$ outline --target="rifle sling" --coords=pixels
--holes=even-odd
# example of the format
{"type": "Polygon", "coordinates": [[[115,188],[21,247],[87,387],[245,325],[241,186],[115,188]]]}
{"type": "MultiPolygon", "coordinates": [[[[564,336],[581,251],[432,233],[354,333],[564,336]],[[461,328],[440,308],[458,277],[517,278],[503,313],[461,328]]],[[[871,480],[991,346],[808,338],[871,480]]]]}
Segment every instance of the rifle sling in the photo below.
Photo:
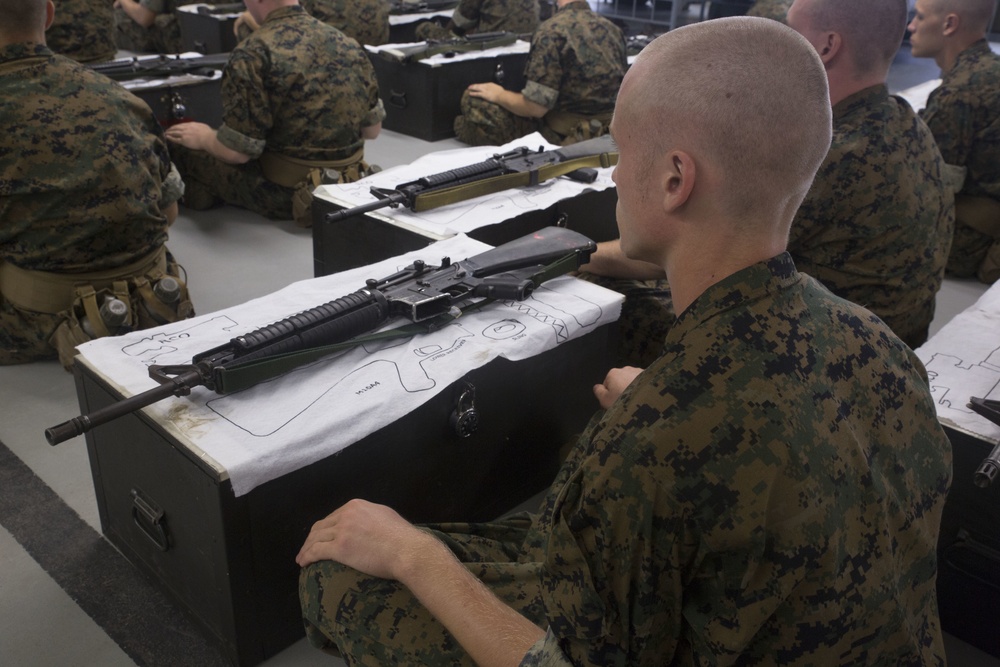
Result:
{"type": "Polygon", "coordinates": [[[413,211],[420,212],[517,187],[525,187],[535,185],[546,180],[558,177],[584,167],[609,167],[617,164],[618,154],[609,152],[586,156],[546,165],[535,170],[510,173],[462,185],[435,190],[419,194],[414,198],[413,211]]]}
{"type": "MultiPolygon", "coordinates": [[[[239,360],[234,360],[234,367],[220,366],[214,374],[215,391],[220,394],[228,394],[243,390],[321,358],[334,352],[371,342],[418,335],[436,330],[448,324],[456,318],[449,313],[444,313],[424,322],[412,322],[394,329],[358,337],[338,343],[271,357],[239,366],[239,360]]],[[[536,286],[579,267],[579,259],[576,254],[569,254],[547,266],[531,278],[536,286]]],[[[492,303],[493,299],[487,298],[465,307],[462,312],[472,312],[492,303]]]]}

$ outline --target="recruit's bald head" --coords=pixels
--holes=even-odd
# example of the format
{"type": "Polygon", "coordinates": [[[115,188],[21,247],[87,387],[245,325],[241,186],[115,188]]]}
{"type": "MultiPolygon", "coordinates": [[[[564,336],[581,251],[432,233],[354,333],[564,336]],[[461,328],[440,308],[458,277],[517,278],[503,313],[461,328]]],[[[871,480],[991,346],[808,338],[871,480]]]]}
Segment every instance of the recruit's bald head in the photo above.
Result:
{"type": "Polygon", "coordinates": [[[802,36],[781,23],[763,18],[735,17],[702,22],[671,31],[653,41],[640,54],[623,83],[615,113],[625,123],[633,123],[650,158],[679,148],[717,168],[724,186],[719,194],[722,210],[733,219],[751,217],[763,207],[770,212],[798,207],[830,146],[832,127],[830,98],[825,70],[814,48],[802,36]]]}
{"type": "Polygon", "coordinates": [[[840,34],[848,54],[858,75],[866,75],[887,73],[894,57],[900,46],[908,20],[906,0],[796,0],[796,12],[807,21],[811,30],[819,32],[835,32],[840,34]]]}
{"type": "Polygon", "coordinates": [[[970,30],[984,34],[989,31],[997,0],[927,0],[928,7],[937,13],[954,13],[959,15],[966,27],[970,30]]]}
{"type": "Polygon", "coordinates": [[[0,0],[0,35],[10,38],[26,35],[38,32],[44,34],[47,17],[46,10],[47,0],[0,0]]]}

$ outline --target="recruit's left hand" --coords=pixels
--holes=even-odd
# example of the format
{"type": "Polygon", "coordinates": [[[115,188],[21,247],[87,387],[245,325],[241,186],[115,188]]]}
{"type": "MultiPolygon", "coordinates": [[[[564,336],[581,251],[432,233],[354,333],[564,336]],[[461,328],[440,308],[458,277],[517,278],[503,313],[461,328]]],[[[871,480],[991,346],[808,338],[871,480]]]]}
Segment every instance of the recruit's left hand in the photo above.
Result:
{"type": "Polygon", "coordinates": [[[305,542],[296,557],[296,562],[303,567],[320,560],[333,560],[370,575],[388,579],[400,579],[399,569],[404,560],[434,537],[409,523],[391,508],[355,498],[314,524],[305,542]]]}
{"type": "Polygon", "coordinates": [[[595,395],[602,409],[608,409],[643,370],[636,367],[611,368],[602,384],[594,385],[593,390],[595,395]]]}
{"type": "Polygon", "coordinates": [[[471,84],[468,88],[469,96],[481,98],[492,103],[497,103],[499,97],[505,89],[501,86],[495,83],[490,82],[471,84]]]}
{"type": "Polygon", "coordinates": [[[164,134],[169,141],[180,144],[190,149],[197,150],[206,150],[210,142],[215,136],[215,130],[207,124],[195,122],[185,122],[173,125],[166,129],[164,134]]]}

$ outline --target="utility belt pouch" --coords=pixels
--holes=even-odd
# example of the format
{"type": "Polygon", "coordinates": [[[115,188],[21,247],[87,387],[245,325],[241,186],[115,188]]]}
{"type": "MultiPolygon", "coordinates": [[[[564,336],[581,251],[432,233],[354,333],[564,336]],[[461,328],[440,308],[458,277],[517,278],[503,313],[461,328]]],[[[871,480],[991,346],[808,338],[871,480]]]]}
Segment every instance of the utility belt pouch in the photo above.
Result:
{"type": "Polygon", "coordinates": [[[99,290],[92,284],[75,286],[75,296],[69,307],[59,313],[61,321],[49,339],[50,344],[58,351],[60,361],[65,368],[71,368],[78,345],[94,339],[112,335],[119,335],[138,329],[145,329],[185,319],[195,315],[186,284],[179,276],[184,271],[170,258],[160,258],[143,273],[113,281],[99,290]]]}
{"type": "Polygon", "coordinates": [[[563,138],[561,145],[568,145],[598,137],[607,134],[611,120],[612,114],[599,114],[591,116],[563,111],[551,111],[544,116],[545,125],[554,133],[563,138]]]}
{"type": "Polygon", "coordinates": [[[76,287],[76,296],[69,308],[61,313],[61,321],[49,339],[50,344],[57,350],[60,362],[66,369],[71,369],[77,346],[96,338],[123,333],[133,330],[135,322],[135,312],[130,303],[128,285],[126,281],[114,281],[111,287],[97,291],[91,284],[76,287]],[[125,305],[124,315],[119,309],[114,314],[114,320],[102,313],[102,308],[113,299],[125,305]]]}
{"type": "Polygon", "coordinates": [[[340,160],[322,161],[304,160],[269,152],[263,153],[258,160],[265,178],[283,187],[294,188],[292,199],[292,217],[299,226],[308,227],[312,225],[311,203],[313,190],[322,184],[350,183],[358,180],[368,174],[371,168],[363,161],[364,149],[361,148],[349,157],[340,160]]]}

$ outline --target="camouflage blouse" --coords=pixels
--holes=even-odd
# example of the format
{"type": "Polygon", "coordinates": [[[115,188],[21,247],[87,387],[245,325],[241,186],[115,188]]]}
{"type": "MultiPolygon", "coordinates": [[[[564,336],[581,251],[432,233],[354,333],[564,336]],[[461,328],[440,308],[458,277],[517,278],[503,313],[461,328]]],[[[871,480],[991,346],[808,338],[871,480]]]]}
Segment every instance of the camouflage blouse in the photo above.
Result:
{"type": "Polygon", "coordinates": [[[161,246],[166,241],[168,224],[162,210],[181,196],[179,188],[164,187],[170,171],[169,153],[160,127],[147,104],[114,82],[40,44],[24,43],[0,48],[0,115],[4,120],[4,130],[0,138],[0,258],[23,268],[71,273],[101,270],[118,267],[136,260],[161,246]]]}
{"type": "Polygon", "coordinates": [[[53,23],[45,33],[46,44],[55,52],[81,62],[99,62],[113,59],[117,49],[115,41],[115,18],[113,5],[105,0],[60,0],[57,4],[53,23]]]}
{"type": "Polygon", "coordinates": [[[537,0],[461,0],[453,13],[452,22],[463,31],[481,33],[502,31],[523,34],[532,34],[539,25],[539,8],[537,0]]]}
{"type": "Polygon", "coordinates": [[[525,72],[527,83],[522,92],[526,98],[549,109],[591,115],[612,112],[627,67],[625,38],[620,29],[608,20],[593,12],[586,2],[574,2],[560,8],[554,16],[543,23],[533,37],[525,72]]]}
{"type": "MultiPolygon", "coordinates": [[[[1000,57],[992,52],[987,42],[983,39],[961,53],[950,71],[944,73],[941,85],[931,93],[921,116],[932,132],[946,162],[968,168],[962,194],[977,197],[990,197],[1000,201],[1000,57]]],[[[974,271],[981,257],[993,242],[991,237],[963,225],[956,228],[953,250],[950,269],[961,268],[958,272],[964,274],[974,271]]]]}
{"type": "Polygon", "coordinates": [[[943,161],[929,130],[904,100],[889,95],[884,85],[867,88],[843,100],[834,107],[832,146],[792,224],[788,248],[800,270],[818,279],[835,294],[866,307],[884,320],[907,344],[914,348],[924,342],[934,313],[935,299],[943,278],[954,222],[954,194],[943,184],[943,161]]]}
{"type": "Polygon", "coordinates": [[[390,31],[389,19],[390,5],[384,0],[302,0],[302,5],[308,13],[323,22],[336,28],[363,45],[380,45],[388,42],[390,31]]]}
{"type": "Polygon", "coordinates": [[[306,14],[301,6],[294,5],[272,11],[257,31],[237,45],[224,71],[222,82],[223,124],[218,133],[219,142],[250,157],[259,157],[265,149],[295,158],[320,161],[346,158],[363,147],[361,128],[380,123],[385,116],[373,68],[363,48],[339,31],[306,14]]]}
{"type": "Polygon", "coordinates": [[[836,297],[812,279],[797,272],[789,255],[783,254],[729,276],[703,293],[679,318],[667,337],[665,354],[634,381],[617,402],[591,423],[561,470],[539,518],[543,559],[541,579],[548,631],[521,663],[617,666],[737,664],[822,665],[943,665],[945,660],[935,598],[936,546],[941,512],[951,479],[951,446],[937,420],[923,367],[917,357],[868,311],[836,297]]]}

